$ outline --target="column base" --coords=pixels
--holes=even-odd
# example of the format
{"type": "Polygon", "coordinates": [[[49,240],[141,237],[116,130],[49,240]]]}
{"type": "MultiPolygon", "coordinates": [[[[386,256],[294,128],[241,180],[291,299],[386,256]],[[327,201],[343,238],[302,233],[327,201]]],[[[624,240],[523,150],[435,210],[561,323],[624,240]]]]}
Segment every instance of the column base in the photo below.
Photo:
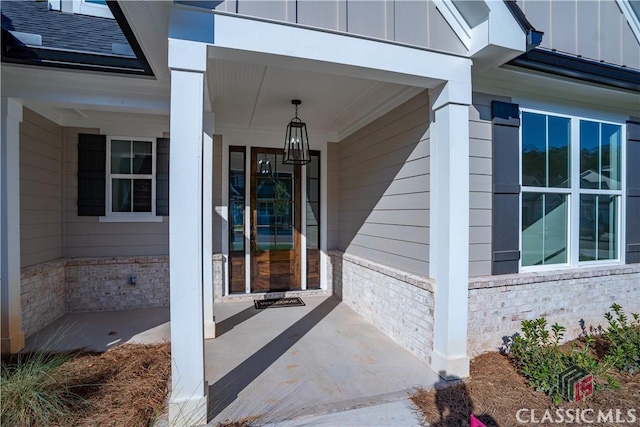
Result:
{"type": "Polygon", "coordinates": [[[16,353],[21,350],[25,347],[25,336],[23,331],[18,331],[11,336],[7,338],[1,338],[0,344],[1,354],[11,354],[16,353]]]}
{"type": "Polygon", "coordinates": [[[470,361],[470,357],[466,355],[462,356],[458,356],[446,357],[435,351],[433,351],[431,357],[431,369],[441,377],[446,380],[452,380],[469,377],[470,361]]]}
{"type": "Polygon", "coordinates": [[[212,339],[216,338],[216,322],[214,321],[204,321],[204,339],[212,339]]]}
{"type": "Polygon", "coordinates": [[[204,396],[195,396],[181,400],[170,399],[169,408],[169,425],[176,427],[180,427],[203,426],[207,424],[207,417],[208,413],[207,409],[208,403],[208,398],[207,394],[208,386],[205,381],[205,392],[204,396]]]}

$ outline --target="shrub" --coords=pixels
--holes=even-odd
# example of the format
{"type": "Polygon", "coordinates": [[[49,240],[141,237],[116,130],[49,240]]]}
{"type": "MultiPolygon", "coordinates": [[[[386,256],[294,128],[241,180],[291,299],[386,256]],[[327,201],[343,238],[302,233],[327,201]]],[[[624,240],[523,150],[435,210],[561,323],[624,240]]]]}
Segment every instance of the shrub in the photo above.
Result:
{"type": "Polygon", "coordinates": [[[640,371],[640,316],[636,313],[632,313],[632,320],[628,318],[622,310],[621,306],[614,303],[608,312],[604,315],[609,324],[605,330],[604,335],[608,343],[608,347],[604,357],[604,361],[619,370],[627,372],[632,374],[640,371]]]}
{"type": "Polygon", "coordinates": [[[60,421],[74,408],[78,408],[83,400],[73,392],[60,375],[58,368],[71,357],[67,354],[36,352],[35,353],[18,355],[15,360],[9,363],[3,363],[0,373],[0,389],[2,393],[0,420],[0,426],[33,426],[50,425],[60,421]]]}
{"type": "Polygon", "coordinates": [[[531,320],[525,320],[521,322],[522,335],[518,334],[515,335],[509,349],[509,353],[522,375],[526,377],[536,390],[545,392],[553,398],[554,402],[558,403],[562,401],[561,391],[558,382],[559,375],[568,367],[565,355],[559,350],[559,344],[564,334],[565,328],[557,324],[551,325],[551,333],[547,328],[547,320],[542,318],[531,320]]]}

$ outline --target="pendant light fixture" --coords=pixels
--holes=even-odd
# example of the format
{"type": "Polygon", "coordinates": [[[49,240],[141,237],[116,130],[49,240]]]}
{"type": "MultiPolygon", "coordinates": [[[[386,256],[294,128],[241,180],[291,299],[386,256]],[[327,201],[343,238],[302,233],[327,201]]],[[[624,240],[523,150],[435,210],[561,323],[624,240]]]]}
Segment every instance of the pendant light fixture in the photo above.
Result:
{"type": "Polygon", "coordinates": [[[295,116],[290,122],[287,127],[284,146],[284,151],[283,164],[306,164],[310,162],[309,144],[306,123],[302,122],[298,117],[298,107],[301,103],[299,99],[295,99],[290,102],[295,106],[295,116]]]}

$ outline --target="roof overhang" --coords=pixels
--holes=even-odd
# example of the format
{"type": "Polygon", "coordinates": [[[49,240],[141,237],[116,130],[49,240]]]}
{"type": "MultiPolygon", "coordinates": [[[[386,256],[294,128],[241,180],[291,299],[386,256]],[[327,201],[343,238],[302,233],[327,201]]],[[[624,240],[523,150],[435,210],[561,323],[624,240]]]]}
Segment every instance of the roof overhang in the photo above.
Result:
{"type": "Polygon", "coordinates": [[[40,46],[25,44],[4,28],[2,28],[2,43],[1,50],[3,62],[16,64],[31,65],[90,71],[95,71],[144,76],[154,76],[151,68],[120,7],[116,1],[109,1],[108,6],[121,29],[136,57],[125,56],[40,46]]]}

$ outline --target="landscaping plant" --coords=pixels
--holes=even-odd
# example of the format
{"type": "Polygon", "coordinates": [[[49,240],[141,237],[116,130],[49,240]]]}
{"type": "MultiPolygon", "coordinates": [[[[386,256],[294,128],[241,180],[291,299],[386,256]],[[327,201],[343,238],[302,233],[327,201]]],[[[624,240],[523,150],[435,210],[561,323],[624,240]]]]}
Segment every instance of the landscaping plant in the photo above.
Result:
{"type": "Polygon", "coordinates": [[[536,390],[544,392],[553,398],[554,402],[558,403],[562,401],[562,397],[558,379],[560,373],[568,367],[566,357],[559,349],[559,344],[563,337],[565,328],[556,323],[551,326],[551,332],[547,328],[547,321],[543,317],[531,320],[525,320],[521,322],[522,334],[515,334],[509,348],[509,354],[523,376],[525,376],[536,390]]]}
{"type": "Polygon", "coordinates": [[[21,354],[8,363],[2,363],[0,375],[0,385],[1,395],[0,406],[1,410],[0,419],[0,426],[18,426],[22,427],[51,425],[61,421],[73,411],[82,407],[83,399],[73,392],[68,382],[61,378],[59,367],[71,358],[69,354],[38,352],[28,354],[21,354]]]}
{"type": "Polygon", "coordinates": [[[625,372],[632,374],[640,372],[640,315],[632,312],[631,319],[624,313],[621,306],[613,303],[610,310],[604,315],[609,324],[605,330],[604,335],[607,341],[608,347],[604,357],[604,361],[619,370],[625,372]]]}

